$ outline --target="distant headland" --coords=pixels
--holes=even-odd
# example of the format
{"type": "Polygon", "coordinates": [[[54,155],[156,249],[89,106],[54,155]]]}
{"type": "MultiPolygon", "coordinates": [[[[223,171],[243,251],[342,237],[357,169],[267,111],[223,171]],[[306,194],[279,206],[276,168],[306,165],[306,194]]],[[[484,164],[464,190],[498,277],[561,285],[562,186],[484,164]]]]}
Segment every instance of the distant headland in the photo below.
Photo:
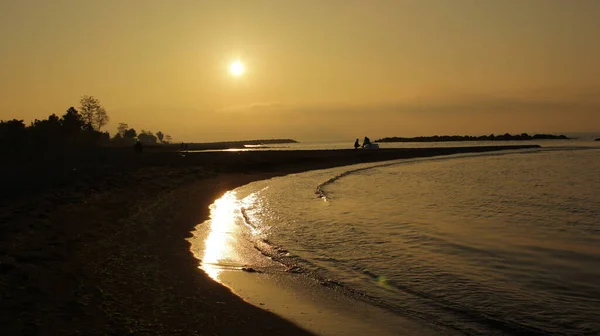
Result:
{"type": "Polygon", "coordinates": [[[375,142],[440,142],[463,141],[515,141],[538,140],[562,140],[571,139],[564,135],[540,134],[536,134],[532,136],[526,133],[524,133],[517,135],[512,135],[507,133],[502,135],[495,135],[493,134],[489,135],[473,136],[464,135],[466,136],[453,135],[451,136],[447,135],[441,136],[433,135],[435,136],[405,137],[388,137],[376,140],[375,142]]]}
{"type": "MultiPolygon", "coordinates": [[[[191,150],[208,150],[231,149],[239,149],[249,147],[253,147],[268,148],[268,145],[280,144],[284,144],[299,143],[295,140],[291,139],[259,139],[257,140],[229,141],[218,142],[202,143],[186,143],[186,149],[191,150]]],[[[168,145],[172,147],[176,147],[180,145],[174,144],[168,145]]]]}

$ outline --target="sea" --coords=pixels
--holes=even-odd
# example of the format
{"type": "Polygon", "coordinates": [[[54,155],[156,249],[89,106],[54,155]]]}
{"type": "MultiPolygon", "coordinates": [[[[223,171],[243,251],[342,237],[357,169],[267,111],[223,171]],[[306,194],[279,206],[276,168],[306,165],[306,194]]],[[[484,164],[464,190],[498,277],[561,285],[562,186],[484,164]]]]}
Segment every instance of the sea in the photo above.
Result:
{"type": "MultiPolygon", "coordinates": [[[[440,333],[472,335],[600,335],[600,144],[589,141],[541,142],[543,148],[389,161],[312,171],[255,182],[228,192],[211,206],[211,219],[199,225],[192,246],[203,270],[217,280],[222,272],[233,269],[261,273],[287,273],[313,280],[328,291],[378,308],[389,314],[431,325],[440,333]],[[278,269],[249,256],[250,250],[259,252],[259,257],[283,266],[278,269]]],[[[436,146],[441,144],[415,144],[419,146],[436,146]]],[[[406,147],[417,147],[413,144],[401,144],[406,147]]]]}

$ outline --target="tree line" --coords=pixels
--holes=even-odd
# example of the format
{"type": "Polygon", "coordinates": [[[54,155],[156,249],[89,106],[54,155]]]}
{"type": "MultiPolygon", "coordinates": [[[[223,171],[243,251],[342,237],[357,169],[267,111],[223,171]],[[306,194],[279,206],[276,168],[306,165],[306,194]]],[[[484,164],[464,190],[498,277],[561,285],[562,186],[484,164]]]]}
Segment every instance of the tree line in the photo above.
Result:
{"type": "Polygon", "coordinates": [[[124,123],[120,123],[115,136],[111,138],[108,132],[101,131],[110,119],[107,112],[98,99],[93,96],[81,96],[79,109],[72,107],[68,108],[64,114],[60,116],[53,114],[46,119],[40,120],[36,119],[27,126],[23,120],[14,119],[5,121],[0,119],[0,151],[4,154],[37,151],[45,151],[53,149],[63,149],[100,146],[127,146],[132,145],[138,141],[144,144],[166,144],[172,141],[171,137],[160,131],[155,134],[148,130],[143,130],[139,133],[133,128],[124,123]]]}
{"type": "Polygon", "coordinates": [[[508,133],[501,135],[493,135],[495,134],[476,136],[470,136],[466,135],[464,136],[454,135],[450,136],[448,135],[440,136],[436,135],[432,136],[408,137],[388,137],[376,140],[375,142],[438,142],[461,141],[514,141],[537,140],[552,140],[559,139],[564,140],[569,138],[564,135],[540,134],[536,134],[532,136],[526,133],[512,135],[508,133]]]}
{"type": "Polygon", "coordinates": [[[111,140],[116,143],[121,144],[131,144],[135,142],[135,141],[139,141],[144,144],[167,144],[172,143],[172,137],[169,135],[165,135],[163,132],[159,131],[155,134],[151,131],[147,130],[143,130],[138,134],[135,129],[129,127],[129,125],[125,123],[119,123],[116,134],[111,140]]]}

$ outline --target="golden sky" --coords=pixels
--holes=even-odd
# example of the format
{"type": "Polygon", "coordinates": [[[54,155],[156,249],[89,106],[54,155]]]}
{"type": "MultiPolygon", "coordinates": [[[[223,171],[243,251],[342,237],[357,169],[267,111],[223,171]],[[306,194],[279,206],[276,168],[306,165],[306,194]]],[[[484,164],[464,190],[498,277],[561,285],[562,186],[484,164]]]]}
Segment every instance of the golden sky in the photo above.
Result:
{"type": "Polygon", "coordinates": [[[289,137],[301,140],[325,140],[442,134],[480,134],[512,132],[559,132],[600,130],[600,1],[592,0],[305,0],[301,1],[281,0],[1,0],[0,5],[0,119],[42,119],[52,113],[61,114],[70,106],[77,106],[81,94],[99,97],[112,119],[106,130],[115,133],[117,122],[125,122],[137,129],[160,130],[181,141],[212,141],[257,138],[289,137]],[[232,77],[228,67],[236,58],[245,64],[245,74],[232,77]]]}

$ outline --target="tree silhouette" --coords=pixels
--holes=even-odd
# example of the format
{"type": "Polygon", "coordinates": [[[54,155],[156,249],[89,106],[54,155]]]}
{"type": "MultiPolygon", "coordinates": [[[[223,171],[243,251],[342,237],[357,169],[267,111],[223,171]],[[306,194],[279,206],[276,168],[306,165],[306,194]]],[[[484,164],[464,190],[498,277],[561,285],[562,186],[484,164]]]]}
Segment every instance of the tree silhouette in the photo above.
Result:
{"type": "Polygon", "coordinates": [[[11,134],[15,135],[21,133],[25,131],[25,125],[23,121],[24,120],[20,120],[15,119],[11,120],[5,121],[0,121],[0,134],[4,135],[5,134],[11,134]]]}
{"type": "Polygon", "coordinates": [[[70,107],[67,111],[62,117],[63,118],[59,121],[64,129],[65,133],[71,134],[75,134],[84,130],[85,126],[85,122],[83,121],[82,117],[79,113],[74,107],[70,107]]]}
{"type": "Polygon", "coordinates": [[[165,143],[170,144],[172,141],[172,137],[170,135],[166,135],[165,138],[165,143]]]}
{"type": "Polygon", "coordinates": [[[74,148],[95,147],[108,144],[109,138],[109,133],[96,131],[74,107],[71,107],[60,117],[55,114],[50,115],[47,119],[40,120],[36,119],[27,127],[21,120],[0,121],[0,153],[14,155],[29,155],[32,153],[46,153],[66,152],[74,148]]]}
{"type": "Polygon", "coordinates": [[[39,148],[46,147],[50,147],[56,145],[62,139],[60,118],[54,114],[53,114],[48,117],[48,119],[40,120],[37,119],[32,122],[29,128],[31,139],[39,148]]]}
{"type": "Polygon", "coordinates": [[[163,142],[164,134],[160,131],[159,130],[156,134],[156,136],[161,143],[163,142]]]}
{"type": "Polygon", "coordinates": [[[99,131],[102,127],[106,125],[109,120],[106,110],[103,108],[98,99],[92,96],[83,95],[80,101],[81,106],[80,109],[82,118],[87,125],[94,130],[99,131]]]}
{"type": "Polygon", "coordinates": [[[138,139],[141,143],[148,144],[156,144],[157,140],[156,136],[150,131],[141,130],[143,131],[138,135],[138,139]]]}
{"type": "Polygon", "coordinates": [[[127,130],[123,133],[123,138],[128,139],[132,139],[132,140],[136,138],[137,136],[137,131],[136,133],[135,129],[132,128],[127,130]]]}
{"type": "Polygon", "coordinates": [[[134,143],[137,136],[137,132],[132,128],[130,129],[127,123],[119,123],[117,130],[117,132],[113,138],[112,140],[114,144],[126,145],[130,145],[134,143]]]}
{"type": "Polygon", "coordinates": [[[117,130],[117,134],[119,134],[123,138],[125,133],[129,128],[128,124],[124,123],[119,123],[117,130]]]}
{"type": "Polygon", "coordinates": [[[22,143],[25,139],[26,135],[26,127],[23,120],[14,119],[7,121],[0,121],[0,150],[3,147],[9,147],[13,149],[13,150],[17,150],[22,143]]]}

